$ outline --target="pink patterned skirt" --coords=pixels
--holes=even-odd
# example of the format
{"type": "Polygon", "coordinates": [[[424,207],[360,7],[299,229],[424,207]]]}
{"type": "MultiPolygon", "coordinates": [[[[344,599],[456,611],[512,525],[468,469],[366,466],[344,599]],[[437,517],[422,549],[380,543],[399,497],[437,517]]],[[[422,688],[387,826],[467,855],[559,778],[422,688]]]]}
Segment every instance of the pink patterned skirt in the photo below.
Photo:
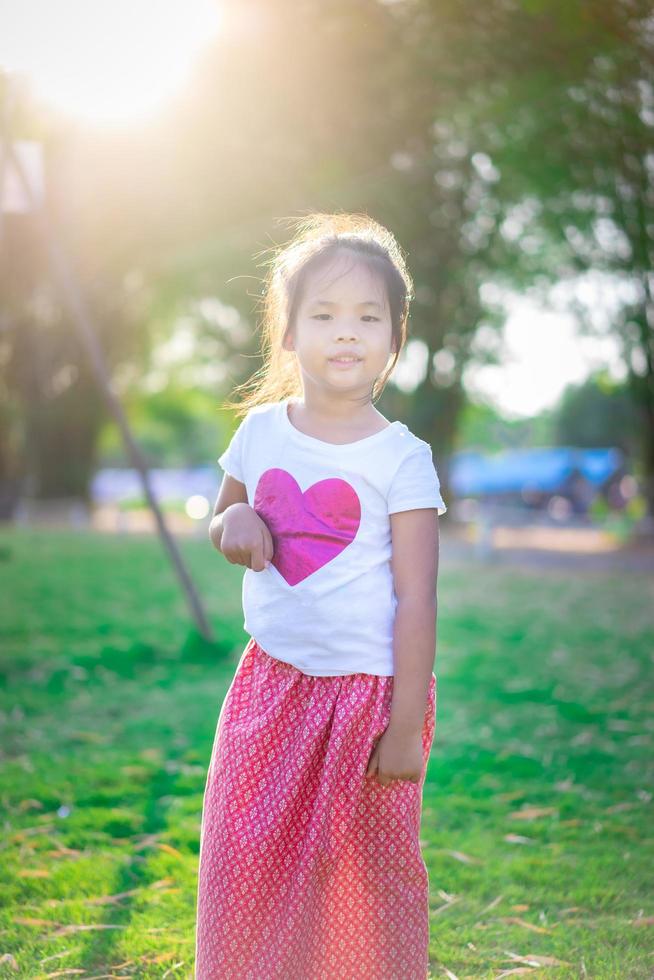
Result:
{"type": "Polygon", "coordinates": [[[243,653],[219,715],[205,789],[200,844],[196,938],[195,980],[426,980],[428,973],[428,875],[419,844],[423,786],[436,724],[436,677],[432,672],[422,728],[423,768],[419,783],[398,780],[384,786],[365,774],[372,750],[389,722],[394,677],[361,673],[324,677],[309,676],[290,664],[275,660],[251,638],[243,653]]]}

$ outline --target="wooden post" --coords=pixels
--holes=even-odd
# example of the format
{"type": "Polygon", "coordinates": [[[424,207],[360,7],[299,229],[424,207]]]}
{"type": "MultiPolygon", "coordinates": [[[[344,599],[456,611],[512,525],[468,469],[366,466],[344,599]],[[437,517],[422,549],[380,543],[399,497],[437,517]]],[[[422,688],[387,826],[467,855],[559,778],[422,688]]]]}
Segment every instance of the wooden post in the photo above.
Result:
{"type": "Polygon", "coordinates": [[[153,491],[145,459],[131,432],[127,418],[120,402],[112,388],[102,352],[95,333],[90,314],[80,288],[75,280],[61,244],[38,204],[28,178],[17,155],[13,149],[5,115],[3,160],[0,170],[10,165],[15,169],[26,196],[31,205],[48,250],[49,258],[66,307],[89,357],[97,380],[107,402],[108,407],[120,430],[128,455],[134,468],[138,471],[146,498],[155,518],[159,534],[184,591],[198,630],[205,639],[212,642],[214,638],[198,594],[184,564],[178,548],[165,522],[163,515],[153,491]]]}

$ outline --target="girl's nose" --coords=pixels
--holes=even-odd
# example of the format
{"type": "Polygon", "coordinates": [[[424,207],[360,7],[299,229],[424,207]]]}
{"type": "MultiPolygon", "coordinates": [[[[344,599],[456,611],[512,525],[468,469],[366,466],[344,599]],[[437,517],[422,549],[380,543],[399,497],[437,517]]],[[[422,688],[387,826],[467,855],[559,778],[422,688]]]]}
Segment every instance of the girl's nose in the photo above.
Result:
{"type": "Polygon", "coordinates": [[[358,332],[355,325],[344,323],[337,326],[334,332],[335,339],[346,339],[350,340],[358,338],[358,332]]]}

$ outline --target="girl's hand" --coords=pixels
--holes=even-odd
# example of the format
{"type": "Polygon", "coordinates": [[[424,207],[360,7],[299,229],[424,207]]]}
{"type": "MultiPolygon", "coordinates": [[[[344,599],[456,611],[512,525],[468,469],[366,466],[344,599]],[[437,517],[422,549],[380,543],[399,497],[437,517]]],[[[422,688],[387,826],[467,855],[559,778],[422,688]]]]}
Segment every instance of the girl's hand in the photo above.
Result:
{"type": "Polygon", "coordinates": [[[255,571],[262,571],[269,565],[274,553],[273,540],[267,525],[248,503],[239,502],[229,506],[224,512],[222,518],[222,534],[220,542],[220,550],[230,563],[244,565],[255,571]]]}
{"type": "Polygon", "coordinates": [[[420,731],[413,733],[402,733],[387,727],[371,755],[366,773],[366,777],[371,776],[384,786],[395,780],[403,780],[417,783],[420,779],[423,766],[423,758],[422,735],[420,731]]]}

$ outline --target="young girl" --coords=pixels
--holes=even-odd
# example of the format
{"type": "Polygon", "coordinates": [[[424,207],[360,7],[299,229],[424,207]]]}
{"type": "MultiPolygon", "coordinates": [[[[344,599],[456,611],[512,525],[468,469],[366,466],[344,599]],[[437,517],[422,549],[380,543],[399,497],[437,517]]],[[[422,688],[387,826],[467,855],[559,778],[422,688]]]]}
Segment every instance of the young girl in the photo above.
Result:
{"type": "Polygon", "coordinates": [[[247,642],[219,715],[204,796],[200,845],[195,980],[425,980],[428,974],[428,877],[419,842],[423,785],[435,727],[436,702],[435,651],[439,515],[446,511],[430,447],[399,421],[389,422],[373,405],[393,369],[406,339],[408,309],[413,286],[393,234],[363,214],[314,214],[300,220],[294,239],[275,254],[265,296],[264,366],[241,410],[244,417],[219,463],[225,472],[210,528],[211,541],[230,563],[245,565],[242,594],[247,642]]]}

